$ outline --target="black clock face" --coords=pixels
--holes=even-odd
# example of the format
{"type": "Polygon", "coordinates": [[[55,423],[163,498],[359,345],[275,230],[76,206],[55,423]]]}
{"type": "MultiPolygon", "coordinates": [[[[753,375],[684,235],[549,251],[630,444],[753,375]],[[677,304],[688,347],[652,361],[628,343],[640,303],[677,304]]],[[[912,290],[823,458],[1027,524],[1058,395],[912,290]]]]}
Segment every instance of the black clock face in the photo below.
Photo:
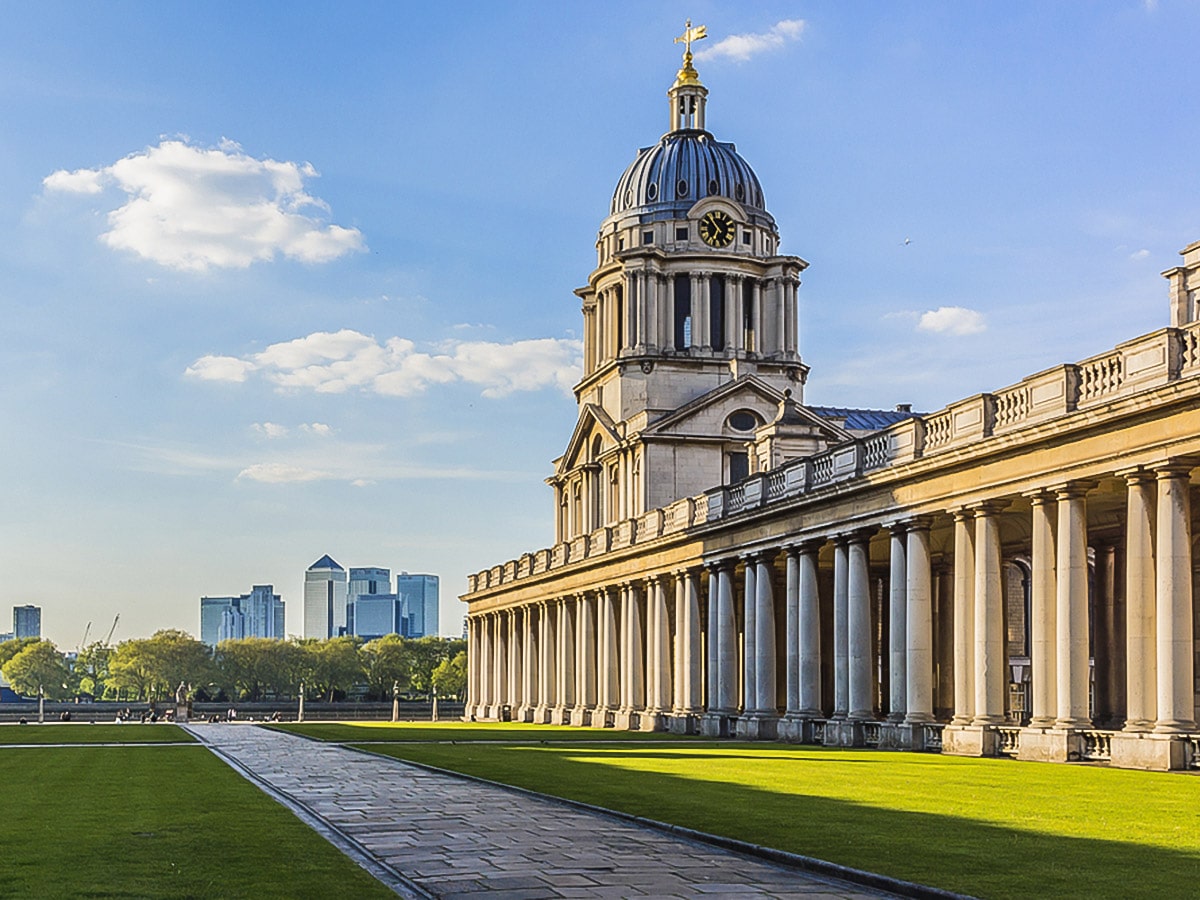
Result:
{"type": "Polygon", "coordinates": [[[701,219],[699,225],[699,232],[702,239],[711,246],[721,248],[729,246],[735,238],[736,225],[733,219],[723,212],[716,209],[705,214],[701,219]]]}

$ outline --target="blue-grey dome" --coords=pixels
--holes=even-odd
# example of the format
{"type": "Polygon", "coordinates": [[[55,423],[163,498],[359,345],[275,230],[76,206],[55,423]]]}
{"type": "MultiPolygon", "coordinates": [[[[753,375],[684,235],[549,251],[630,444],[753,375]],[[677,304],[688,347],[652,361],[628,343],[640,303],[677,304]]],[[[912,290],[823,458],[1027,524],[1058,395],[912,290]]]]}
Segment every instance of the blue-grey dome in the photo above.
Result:
{"type": "Polygon", "coordinates": [[[653,146],[640,150],[636,158],[620,178],[612,198],[610,215],[634,210],[644,212],[654,219],[682,218],[697,201],[710,195],[725,197],[773,223],[765,208],[760,182],[748,163],[737,152],[734,144],[717,141],[706,130],[680,130],[667,133],[653,146]]]}

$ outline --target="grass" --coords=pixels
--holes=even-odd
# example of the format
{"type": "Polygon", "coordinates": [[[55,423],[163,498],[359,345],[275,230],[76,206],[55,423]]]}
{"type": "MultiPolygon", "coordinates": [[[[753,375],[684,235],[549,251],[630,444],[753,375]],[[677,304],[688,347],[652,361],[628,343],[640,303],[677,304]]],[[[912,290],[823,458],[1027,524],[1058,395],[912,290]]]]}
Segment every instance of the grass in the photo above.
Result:
{"type": "Polygon", "coordinates": [[[1200,856],[1200,780],[1185,774],[1146,773],[1086,766],[1025,763],[912,754],[700,742],[652,746],[634,744],[371,744],[373,751],[910,880],[988,898],[1067,897],[1196,896],[1200,856]]]}
{"type": "Polygon", "coordinates": [[[141,898],[394,897],[390,892],[286,810],[201,746],[188,747],[8,748],[0,753],[0,897],[137,897],[141,898]]]}
{"type": "Polygon", "coordinates": [[[191,742],[195,740],[189,733],[175,725],[161,724],[96,724],[56,724],[32,725],[6,724],[0,725],[0,746],[18,744],[93,744],[116,743],[126,744],[191,742]]]}
{"type": "Polygon", "coordinates": [[[535,726],[505,723],[465,723],[452,721],[435,723],[392,723],[388,722],[350,723],[327,722],[271,725],[274,729],[330,742],[347,743],[369,741],[403,742],[478,741],[515,742],[521,741],[542,742],[594,742],[693,741],[697,738],[662,733],[617,731],[613,729],[596,729],[567,726],[535,726]]]}

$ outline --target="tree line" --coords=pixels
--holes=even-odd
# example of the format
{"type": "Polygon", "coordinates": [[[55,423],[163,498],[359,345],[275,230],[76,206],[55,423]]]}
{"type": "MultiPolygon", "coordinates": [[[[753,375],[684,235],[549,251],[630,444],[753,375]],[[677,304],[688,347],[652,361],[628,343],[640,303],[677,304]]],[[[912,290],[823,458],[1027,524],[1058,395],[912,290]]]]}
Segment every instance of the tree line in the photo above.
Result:
{"type": "Polygon", "coordinates": [[[167,628],[147,638],[129,639],[112,648],[99,641],[81,648],[73,658],[60,652],[51,641],[26,638],[0,642],[0,671],[18,694],[60,700],[79,698],[122,701],[171,701],[179,684],[187,685],[190,697],[200,700],[239,701],[297,699],[302,684],[306,698],[334,701],[350,697],[369,700],[391,699],[395,688],[408,697],[462,697],[466,687],[467,658],[464,640],[429,637],[411,639],[392,634],[367,642],[351,635],[324,640],[253,638],[221,641],[214,649],[183,631],[167,628]]]}

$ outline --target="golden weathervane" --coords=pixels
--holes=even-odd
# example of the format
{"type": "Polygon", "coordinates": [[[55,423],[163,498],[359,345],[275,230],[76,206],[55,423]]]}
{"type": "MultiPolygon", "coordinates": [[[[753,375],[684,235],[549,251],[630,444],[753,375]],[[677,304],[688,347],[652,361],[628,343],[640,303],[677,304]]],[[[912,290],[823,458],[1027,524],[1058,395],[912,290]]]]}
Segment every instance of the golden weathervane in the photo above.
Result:
{"type": "Polygon", "coordinates": [[[693,27],[689,18],[686,23],[684,34],[675,38],[674,43],[685,43],[685,58],[690,58],[691,54],[691,45],[693,41],[698,41],[707,37],[706,28],[705,24],[693,27]]]}

